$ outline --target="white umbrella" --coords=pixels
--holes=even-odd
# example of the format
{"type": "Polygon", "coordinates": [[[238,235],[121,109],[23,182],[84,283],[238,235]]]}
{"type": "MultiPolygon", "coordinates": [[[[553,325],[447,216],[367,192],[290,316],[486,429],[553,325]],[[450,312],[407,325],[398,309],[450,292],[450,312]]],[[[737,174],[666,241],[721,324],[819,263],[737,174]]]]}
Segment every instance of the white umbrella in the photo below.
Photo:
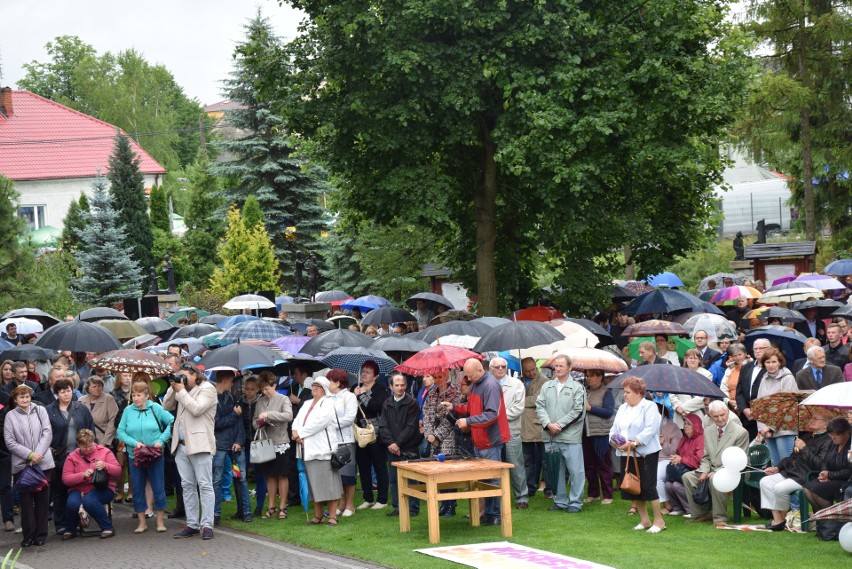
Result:
{"type": "Polygon", "coordinates": [[[446,346],[453,346],[468,349],[472,349],[481,338],[477,336],[451,334],[449,335],[441,336],[431,343],[431,346],[443,345],[446,346]]]}
{"type": "Polygon", "coordinates": [[[565,337],[565,342],[569,345],[575,347],[594,347],[599,344],[599,340],[596,335],[581,325],[571,321],[565,320],[556,325],[550,324],[565,337]]]}
{"type": "Polygon", "coordinates": [[[259,295],[248,294],[246,295],[241,295],[233,298],[223,305],[224,308],[232,310],[242,310],[246,309],[257,310],[267,309],[276,307],[275,303],[264,297],[259,295]]]}
{"type": "Polygon", "coordinates": [[[43,332],[45,327],[37,320],[21,317],[16,317],[14,318],[9,318],[0,322],[0,330],[5,332],[7,324],[15,324],[17,327],[17,334],[34,334],[43,332]]]}
{"type": "Polygon", "coordinates": [[[828,385],[818,390],[803,400],[800,405],[805,405],[820,406],[830,408],[845,408],[852,409],[852,382],[845,382],[828,385]]]}
{"type": "Polygon", "coordinates": [[[620,373],[628,371],[629,367],[623,359],[611,352],[594,348],[586,347],[570,348],[559,351],[557,355],[565,355],[570,357],[572,361],[572,369],[581,370],[586,370],[599,369],[607,373],[620,373]]]}
{"type": "Polygon", "coordinates": [[[759,304],[777,304],[781,302],[795,302],[804,301],[813,298],[821,298],[825,295],[818,289],[807,286],[783,289],[772,291],[767,291],[755,302],[759,304]]]}
{"type": "Polygon", "coordinates": [[[571,350],[587,346],[584,344],[577,344],[576,342],[566,339],[566,340],[555,342],[551,344],[541,345],[523,349],[510,351],[513,356],[517,353],[519,360],[530,357],[536,360],[544,359],[548,359],[555,355],[571,350]]]}
{"type": "Polygon", "coordinates": [[[733,339],[737,337],[736,326],[724,316],[713,314],[697,314],[686,320],[683,324],[684,328],[689,332],[691,338],[697,330],[701,330],[707,333],[709,342],[716,342],[721,335],[733,339]]]}

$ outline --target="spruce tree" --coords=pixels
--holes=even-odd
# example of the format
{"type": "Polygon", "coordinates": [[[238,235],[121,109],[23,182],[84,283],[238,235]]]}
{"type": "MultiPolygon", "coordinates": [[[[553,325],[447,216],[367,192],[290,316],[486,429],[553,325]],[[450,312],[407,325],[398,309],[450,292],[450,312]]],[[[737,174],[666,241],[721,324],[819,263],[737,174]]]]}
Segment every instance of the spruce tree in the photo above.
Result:
{"type": "Polygon", "coordinates": [[[125,233],[125,241],[137,266],[146,267],[153,265],[152,249],[153,245],[153,238],[151,221],[148,215],[144,191],[144,176],[139,170],[140,159],[132,150],[128,137],[119,131],[116,136],[114,149],[109,161],[108,179],[110,183],[110,194],[117,217],[117,223],[125,233]]]}
{"type": "Polygon", "coordinates": [[[13,298],[23,292],[21,285],[21,268],[25,258],[26,250],[21,247],[19,240],[24,228],[23,220],[17,216],[16,204],[20,194],[15,190],[12,181],[0,175],[0,297],[9,295],[13,298]]]}
{"type": "Polygon", "coordinates": [[[77,250],[74,255],[80,268],[81,276],[72,282],[72,294],[77,301],[86,304],[103,306],[129,298],[141,296],[142,272],[126,243],[126,235],[118,220],[118,216],[112,205],[112,201],[107,193],[104,179],[99,177],[93,183],[93,192],[91,200],[91,212],[86,215],[86,226],[81,235],[83,247],[77,250]]]}
{"type": "Polygon", "coordinates": [[[186,280],[197,288],[207,284],[217,264],[216,252],[220,240],[224,234],[224,223],[216,216],[216,212],[224,203],[218,195],[219,187],[217,178],[211,175],[209,161],[206,153],[200,151],[195,164],[188,169],[188,202],[184,219],[187,229],[183,239],[185,254],[194,267],[193,271],[186,275],[186,280]]]}
{"type": "Polygon", "coordinates": [[[322,246],[320,250],[323,260],[319,265],[319,270],[324,282],[323,288],[328,289],[342,290],[356,297],[366,294],[379,283],[364,275],[356,249],[358,245],[358,240],[354,228],[345,229],[339,222],[332,232],[322,240],[322,246]]]}
{"type": "Polygon", "coordinates": [[[63,230],[60,239],[60,247],[66,251],[73,251],[79,248],[81,243],[81,235],[86,224],[85,217],[90,211],[89,201],[85,193],[81,193],[80,198],[71,202],[65,218],[63,221],[63,230]]]}
{"type": "Polygon", "coordinates": [[[281,272],[292,282],[294,254],[299,249],[305,254],[317,250],[319,234],[324,229],[320,199],[327,186],[309,172],[307,163],[296,154],[282,127],[282,119],[271,110],[272,102],[261,97],[256,88],[256,77],[268,67],[268,59],[281,45],[281,40],[275,36],[269,22],[259,14],[246,25],[246,39],[237,45],[234,54],[235,65],[230,79],[225,81],[227,97],[241,104],[246,108],[226,111],[226,120],[230,125],[247,134],[240,139],[219,141],[215,144],[220,151],[235,156],[235,160],[218,164],[214,168],[214,173],[236,181],[222,192],[226,201],[241,204],[251,195],[255,196],[265,217],[266,228],[273,243],[281,272]]]}
{"type": "Polygon", "coordinates": [[[164,189],[160,186],[154,185],[151,190],[149,197],[150,211],[150,219],[152,228],[160,229],[165,232],[171,232],[171,226],[169,216],[167,197],[164,189]]]}

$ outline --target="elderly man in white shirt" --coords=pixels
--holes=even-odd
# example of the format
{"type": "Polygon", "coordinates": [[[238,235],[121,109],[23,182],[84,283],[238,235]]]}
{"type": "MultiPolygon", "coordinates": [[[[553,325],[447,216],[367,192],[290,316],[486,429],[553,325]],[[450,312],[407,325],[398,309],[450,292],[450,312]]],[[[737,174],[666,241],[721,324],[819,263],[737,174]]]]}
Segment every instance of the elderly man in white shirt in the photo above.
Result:
{"type": "Polygon", "coordinates": [[[527,509],[529,501],[529,491],[527,485],[521,434],[521,428],[526,392],[524,384],[518,379],[509,375],[507,361],[501,357],[491,359],[489,367],[491,373],[500,384],[510,431],[511,439],[504,446],[505,455],[504,460],[513,464],[514,468],[510,472],[510,478],[512,490],[515,497],[515,504],[517,509],[527,509]]]}

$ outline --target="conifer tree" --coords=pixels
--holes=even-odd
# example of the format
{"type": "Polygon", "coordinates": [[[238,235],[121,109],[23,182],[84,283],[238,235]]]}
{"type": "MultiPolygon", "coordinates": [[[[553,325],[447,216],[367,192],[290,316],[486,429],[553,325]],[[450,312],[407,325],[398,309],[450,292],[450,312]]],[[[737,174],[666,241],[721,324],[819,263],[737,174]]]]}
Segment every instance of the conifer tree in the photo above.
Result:
{"type": "Polygon", "coordinates": [[[264,216],[257,199],[253,196],[249,196],[246,200],[242,210],[242,217],[246,227],[250,228],[263,223],[264,216]]]}
{"type": "Polygon", "coordinates": [[[171,226],[169,217],[167,197],[164,189],[160,186],[154,185],[151,190],[149,198],[150,210],[150,218],[152,228],[160,229],[165,232],[171,232],[171,226]]]}
{"type": "Polygon", "coordinates": [[[132,151],[128,137],[119,131],[116,136],[114,149],[109,161],[108,179],[110,183],[110,195],[117,217],[117,225],[123,228],[125,239],[124,244],[131,250],[131,254],[138,267],[150,267],[153,263],[152,251],[153,239],[151,220],[148,215],[144,191],[144,178],[139,169],[140,158],[132,151]]]}
{"type": "Polygon", "coordinates": [[[18,243],[24,227],[22,219],[17,216],[16,205],[19,195],[15,189],[12,181],[0,175],[0,296],[21,294],[20,277],[19,272],[26,253],[18,243]]]}
{"type": "Polygon", "coordinates": [[[81,238],[81,234],[86,225],[85,217],[90,211],[89,201],[85,193],[81,193],[79,200],[72,200],[65,218],[63,221],[63,230],[60,239],[60,247],[66,251],[72,251],[80,248],[81,238]]]}
{"type": "Polygon", "coordinates": [[[187,229],[183,239],[186,256],[195,269],[185,276],[187,281],[198,288],[207,284],[217,264],[216,252],[220,240],[224,234],[224,223],[216,216],[216,212],[224,203],[218,195],[219,188],[218,179],[211,174],[208,156],[200,150],[196,162],[188,169],[188,202],[184,219],[187,229]]]}

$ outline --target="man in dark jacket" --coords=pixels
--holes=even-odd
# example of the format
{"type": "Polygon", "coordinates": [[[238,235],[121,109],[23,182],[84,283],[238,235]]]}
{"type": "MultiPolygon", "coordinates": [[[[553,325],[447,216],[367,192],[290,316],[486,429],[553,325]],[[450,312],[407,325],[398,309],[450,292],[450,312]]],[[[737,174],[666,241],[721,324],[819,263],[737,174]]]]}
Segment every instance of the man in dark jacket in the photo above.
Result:
{"type": "Polygon", "coordinates": [[[13,380],[3,386],[3,390],[8,396],[14,389],[20,385],[27,385],[37,393],[40,388],[37,383],[27,380],[28,374],[26,362],[16,361],[12,365],[13,380]]]}
{"type": "Polygon", "coordinates": [[[216,453],[213,458],[212,475],[214,491],[214,526],[220,521],[222,497],[222,481],[226,460],[230,456],[238,466],[241,476],[233,478],[237,488],[237,496],[240,501],[238,505],[238,513],[242,513],[241,518],[245,523],[253,520],[248,485],[245,477],[246,467],[243,446],[246,438],[242,416],[242,410],[231,393],[235,376],[232,371],[218,371],[216,379],[217,403],[214,425],[214,432],[216,440],[216,453]]]}
{"type": "MultiPolygon", "coordinates": [[[[418,448],[422,437],[419,430],[419,423],[420,411],[417,401],[407,391],[407,381],[404,375],[400,373],[394,373],[391,377],[392,396],[384,401],[382,413],[379,418],[379,437],[382,443],[387,449],[389,466],[390,488],[392,511],[386,515],[392,517],[399,515],[399,502],[398,483],[396,467],[392,466],[392,462],[419,457],[418,448]]],[[[409,497],[410,516],[415,516],[419,514],[420,504],[418,499],[409,497]]]]}

